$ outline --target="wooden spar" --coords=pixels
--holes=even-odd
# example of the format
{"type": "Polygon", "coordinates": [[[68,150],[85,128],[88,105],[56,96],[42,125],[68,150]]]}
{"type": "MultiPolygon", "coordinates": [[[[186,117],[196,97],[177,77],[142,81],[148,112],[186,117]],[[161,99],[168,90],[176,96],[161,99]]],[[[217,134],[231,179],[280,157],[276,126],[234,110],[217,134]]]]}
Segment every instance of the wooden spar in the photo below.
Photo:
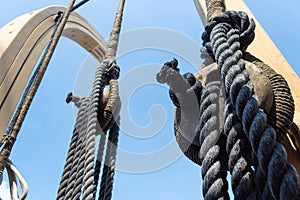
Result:
{"type": "MultiPolygon", "coordinates": [[[[241,0],[231,0],[226,2],[226,9],[228,10],[243,11],[247,13],[249,17],[253,18],[256,23],[256,27],[255,32],[256,37],[247,50],[267,64],[271,66],[276,72],[280,74],[285,78],[288,83],[294,98],[295,104],[295,110],[294,121],[297,126],[300,127],[300,80],[298,76],[293,69],[289,64],[268,35],[250,10],[245,3],[241,0]]],[[[296,168],[300,175],[300,156],[299,152],[295,151],[292,147],[289,141],[286,138],[283,142],[283,144],[287,150],[289,162],[291,162],[296,168]]],[[[204,26],[207,22],[207,13],[206,4],[205,0],[194,0],[195,5],[204,26]]]]}

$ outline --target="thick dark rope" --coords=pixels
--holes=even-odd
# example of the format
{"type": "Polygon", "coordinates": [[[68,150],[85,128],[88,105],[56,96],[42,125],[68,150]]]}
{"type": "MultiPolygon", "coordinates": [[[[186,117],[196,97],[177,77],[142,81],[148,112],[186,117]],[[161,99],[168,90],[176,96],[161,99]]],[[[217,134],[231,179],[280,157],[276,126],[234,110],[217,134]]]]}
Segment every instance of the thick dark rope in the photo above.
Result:
{"type": "MultiPolygon", "coordinates": [[[[117,116],[119,115],[120,105],[120,100],[118,94],[118,84],[117,80],[111,80],[118,78],[120,69],[116,64],[115,58],[118,44],[125,0],[120,0],[114,23],[103,61],[96,70],[91,94],[88,98],[84,99],[90,102],[86,105],[85,113],[86,115],[83,123],[77,122],[75,126],[78,125],[80,130],[79,134],[83,144],[77,146],[78,150],[75,155],[77,160],[73,163],[74,168],[71,169],[69,183],[66,190],[65,199],[72,199],[76,200],[80,199],[87,200],[94,200],[96,196],[97,187],[101,166],[99,162],[95,166],[95,142],[97,131],[97,125],[100,125],[101,131],[103,133],[110,129],[112,125],[111,121],[117,116]],[[100,104],[105,102],[102,95],[106,85],[110,85],[110,94],[104,109],[102,108],[100,104]],[[103,115],[98,113],[103,111],[103,115]]],[[[73,99],[72,93],[70,93],[66,100],[68,104],[71,100],[81,106],[79,102],[80,98],[77,97],[73,99]]],[[[99,148],[100,152],[102,147],[99,148]]]]}
{"type": "Polygon", "coordinates": [[[86,127],[88,116],[88,107],[89,99],[87,98],[85,99],[84,99],[81,105],[81,108],[83,108],[83,113],[82,117],[78,118],[78,121],[76,121],[75,127],[79,132],[79,137],[80,137],[77,143],[75,151],[74,160],[71,167],[70,176],[66,190],[66,193],[64,197],[65,200],[80,196],[82,183],[83,170],[84,162],[84,155],[86,147],[86,127]]]}
{"type": "Polygon", "coordinates": [[[199,165],[203,164],[202,163],[199,157],[199,155],[200,147],[196,145],[192,144],[180,133],[176,120],[179,119],[180,119],[180,109],[178,108],[176,108],[175,113],[176,118],[174,124],[174,132],[176,140],[180,149],[188,159],[189,159],[193,162],[199,165]]]}
{"type": "MultiPolygon", "coordinates": [[[[249,19],[246,13],[240,12],[228,11],[214,18],[213,21],[206,26],[202,39],[204,40],[204,46],[213,53],[219,66],[222,80],[227,94],[236,111],[238,118],[242,123],[243,129],[250,141],[251,146],[257,157],[260,169],[267,177],[264,188],[261,192],[263,198],[271,196],[275,198],[290,196],[280,192],[288,190],[284,177],[288,174],[292,176],[291,180],[298,180],[298,175],[294,169],[290,167],[285,158],[285,151],[282,145],[276,141],[276,133],[274,128],[263,122],[267,122],[267,116],[258,106],[257,100],[254,95],[252,83],[249,79],[249,73],[245,68],[245,64],[242,58],[243,52],[254,39],[254,21],[249,19]],[[233,66],[237,66],[237,70],[230,70],[233,66]],[[229,76],[231,78],[225,78],[229,76]]],[[[298,181],[290,181],[289,186],[293,190],[297,191],[292,199],[298,199],[299,195],[299,186],[298,181]]],[[[260,176],[256,176],[256,182],[260,180],[260,176]]]]}
{"type": "Polygon", "coordinates": [[[100,137],[100,141],[99,141],[97,157],[95,165],[95,169],[94,182],[96,188],[97,188],[99,181],[100,174],[101,170],[103,157],[105,145],[106,140],[106,136],[105,134],[101,134],[100,137]]]}
{"type": "Polygon", "coordinates": [[[91,98],[89,105],[88,112],[88,116],[89,114],[86,132],[87,136],[87,148],[82,157],[82,160],[85,160],[84,165],[79,171],[84,175],[78,179],[79,182],[83,181],[83,190],[82,199],[94,199],[96,189],[94,182],[94,153],[95,155],[94,149],[96,133],[97,120],[97,116],[99,104],[99,100],[102,96],[103,88],[107,83],[107,79],[105,78],[106,70],[110,67],[109,63],[104,61],[100,65],[96,70],[95,75],[92,93],[90,98],[91,98]]]}
{"type": "Polygon", "coordinates": [[[55,199],[59,200],[63,199],[67,190],[67,187],[70,185],[69,180],[72,175],[71,171],[77,166],[76,155],[78,151],[78,147],[82,142],[81,135],[79,135],[80,129],[79,121],[80,122],[82,122],[85,118],[85,107],[83,106],[78,110],[78,115],[76,121],[77,122],[74,129],[73,134],[70,145],[67,157],[60,184],[58,191],[57,198],[55,199]]]}
{"type": "MultiPolygon", "coordinates": [[[[117,121],[112,127],[110,130],[109,137],[110,135],[109,140],[111,144],[109,149],[108,150],[109,158],[108,163],[105,164],[108,166],[107,177],[105,187],[105,194],[103,199],[106,200],[111,200],[112,196],[112,194],[114,178],[116,163],[116,157],[118,144],[119,130],[119,125],[118,127],[119,120],[117,120],[117,121]]],[[[101,199],[99,195],[99,200],[101,199]]]]}
{"type": "Polygon", "coordinates": [[[202,163],[203,193],[204,199],[229,199],[228,189],[228,185],[226,177],[227,175],[227,158],[225,150],[225,146],[224,135],[223,136],[220,129],[219,118],[219,103],[220,85],[221,85],[219,81],[215,81],[207,84],[204,88],[202,92],[201,98],[200,113],[201,114],[200,119],[199,127],[200,133],[200,149],[199,156],[202,163]]]}
{"type": "Polygon", "coordinates": [[[283,137],[286,137],[287,130],[291,127],[293,121],[295,105],[290,89],[284,77],[277,73],[269,66],[254,56],[247,52],[243,52],[243,58],[246,60],[251,62],[256,65],[260,69],[261,69],[264,75],[267,76],[270,81],[272,88],[274,97],[272,109],[268,115],[268,122],[271,126],[275,128],[277,135],[277,141],[281,141],[283,137]]]}
{"type": "Polygon", "coordinates": [[[186,156],[194,162],[200,165],[202,164],[203,192],[204,199],[229,199],[228,188],[228,184],[226,179],[227,171],[227,163],[224,138],[221,135],[219,123],[219,111],[218,107],[219,103],[220,83],[219,81],[209,83],[202,92],[202,84],[190,73],[181,76],[177,67],[178,63],[175,59],[173,61],[165,63],[161,70],[157,75],[157,80],[161,83],[167,83],[170,87],[169,93],[174,105],[177,107],[175,111],[175,121],[174,125],[175,135],[180,148],[186,156]],[[194,112],[198,107],[200,112],[194,112]],[[189,92],[193,92],[193,96],[190,96],[189,92]],[[199,101],[202,103],[199,109],[199,101]],[[192,119],[190,115],[196,115],[192,119]],[[191,126],[193,128],[188,129],[187,126],[191,126]],[[194,136],[190,138],[187,134],[194,136]],[[198,124],[194,127],[192,124],[198,124]],[[197,142],[193,141],[197,138],[197,142]],[[191,100],[196,99],[196,101],[191,100]]]}
{"type": "MultiPolygon", "coordinates": [[[[108,175],[109,167],[107,163],[105,163],[104,167],[103,167],[101,180],[99,193],[98,200],[102,200],[105,198],[106,190],[106,186],[108,185],[106,185],[108,177],[108,175]]],[[[109,155],[107,153],[105,156],[105,160],[108,160],[109,159],[109,155]]]]}
{"type": "Polygon", "coordinates": [[[105,159],[102,177],[100,190],[99,193],[99,198],[97,199],[102,200],[111,199],[111,195],[113,183],[113,178],[115,170],[115,166],[117,149],[119,132],[118,122],[116,122],[111,128],[109,134],[107,146],[106,148],[105,159]]]}
{"type": "Polygon", "coordinates": [[[227,99],[224,114],[225,121],[224,126],[224,134],[227,139],[226,144],[226,151],[229,159],[228,162],[228,167],[231,174],[231,181],[233,193],[236,199],[253,199],[255,194],[254,187],[254,176],[253,171],[251,168],[251,147],[248,140],[243,132],[242,125],[239,121],[236,114],[233,105],[229,102],[231,101],[227,99]]]}
{"type": "MultiPolygon", "coordinates": [[[[225,102],[222,96],[217,103],[218,103],[220,114],[221,115],[218,120],[221,124],[217,128],[224,132],[221,136],[225,137],[218,141],[227,140],[226,145],[227,158],[225,154],[225,156],[221,156],[224,160],[230,158],[232,159],[224,161],[228,163],[228,167],[231,174],[231,183],[234,195],[236,199],[252,199],[252,195],[254,194],[253,183],[253,172],[251,169],[251,148],[249,144],[248,140],[245,135],[239,133],[243,132],[241,124],[237,122],[237,116],[233,114],[229,114],[234,111],[233,107],[226,104],[225,109],[222,106],[225,102]],[[240,189],[236,190],[236,188],[243,188],[243,190],[240,189]],[[225,110],[224,113],[221,112],[225,110]],[[238,171],[235,169],[239,169],[238,171]]],[[[202,64],[203,72],[199,71],[199,75],[202,74],[202,77],[205,73],[205,78],[206,79],[202,78],[204,82],[208,82],[209,84],[204,88],[211,87],[211,91],[215,86],[219,87],[221,86],[213,85],[211,86],[210,82],[220,83],[220,76],[218,71],[214,68],[213,60],[206,50],[203,47],[201,50],[201,56],[204,60],[204,64],[202,64]]],[[[203,104],[207,104],[204,102],[210,102],[205,100],[200,102],[203,104]]],[[[224,95],[221,89],[221,94],[224,95]]],[[[217,95],[219,93],[215,92],[215,94],[217,95]]],[[[209,96],[210,92],[206,95],[209,96]]],[[[217,123],[215,120],[213,123],[217,123]]],[[[202,131],[202,127],[200,130],[202,131]]]]}

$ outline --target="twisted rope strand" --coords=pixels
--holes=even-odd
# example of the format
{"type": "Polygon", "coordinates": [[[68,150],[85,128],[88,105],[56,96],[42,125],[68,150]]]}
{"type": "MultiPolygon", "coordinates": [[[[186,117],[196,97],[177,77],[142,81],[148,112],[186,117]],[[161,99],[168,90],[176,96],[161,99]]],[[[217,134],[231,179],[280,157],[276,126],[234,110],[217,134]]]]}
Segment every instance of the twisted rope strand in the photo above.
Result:
{"type": "Polygon", "coordinates": [[[246,136],[243,134],[242,125],[237,118],[233,105],[229,102],[231,101],[227,99],[224,114],[225,121],[224,126],[224,134],[227,139],[226,144],[226,151],[229,159],[228,164],[229,170],[231,174],[231,181],[233,193],[236,199],[253,199],[255,194],[254,187],[254,182],[253,178],[254,176],[253,171],[251,168],[251,154],[250,156],[251,149],[250,145],[246,136]]]}
{"type": "Polygon", "coordinates": [[[95,171],[94,180],[95,188],[97,188],[99,181],[100,173],[102,165],[102,162],[104,151],[106,139],[106,135],[102,134],[100,136],[99,146],[98,147],[97,157],[95,165],[95,171]]]}
{"type": "Polygon", "coordinates": [[[64,197],[65,200],[74,198],[74,196],[80,196],[81,190],[82,179],[80,178],[82,175],[82,168],[84,164],[84,156],[83,156],[85,151],[86,145],[86,127],[88,116],[88,112],[87,112],[89,100],[88,98],[84,98],[81,105],[82,111],[82,118],[79,118],[80,121],[76,122],[75,127],[78,129],[79,133],[79,140],[77,143],[75,151],[74,159],[70,173],[70,177],[68,183],[65,196],[64,197]]]}
{"type": "Polygon", "coordinates": [[[119,125],[118,127],[119,120],[117,120],[117,121],[110,130],[111,140],[110,140],[112,144],[110,147],[110,153],[109,151],[110,156],[109,163],[108,162],[109,168],[107,175],[106,185],[105,196],[104,200],[111,200],[112,196],[112,194],[114,178],[116,163],[116,157],[118,144],[119,130],[119,125]]]}
{"type": "Polygon", "coordinates": [[[78,158],[78,151],[81,147],[82,141],[81,137],[83,136],[80,134],[83,121],[86,119],[85,114],[86,107],[86,103],[83,103],[81,107],[79,109],[74,130],[69,149],[66,161],[62,175],[62,176],[56,200],[62,200],[66,194],[67,188],[71,184],[69,178],[70,179],[74,173],[74,171],[73,172],[71,171],[77,169],[78,158]]]}
{"type": "Polygon", "coordinates": [[[200,137],[200,149],[199,156],[202,163],[203,192],[204,199],[229,199],[227,178],[226,180],[227,170],[226,163],[222,161],[228,160],[220,157],[225,146],[220,143],[221,134],[222,134],[219,128],[219,103],[220,81],[215,81],[207,84],[202,91],[200,109],[200,137]]]}
{"type": "Polygon", "coordinates": [[[110,183],[110,187],[112,188],[112,184],[113,178],[114,177],[110,176],[114,174],[115,163],[115,159],[117,147],[119,131],[119,128],[117,122],[116,122],[110,130],[106,149],[105,158],[102,176],[101,179],[101,183],[98,200],[105,200],[108,198],[105,196],[112,196],[107,194],[111,193],[111,191],[107,189],[109,189],[109,184],[107,183],[110,183]]]}
{"type": "Polygon", "coordinates": [[[95,189],[94,178],[94,170],[93,163],[94,165],[95,143],[96,132],[97,120],[97,116],[99,104],[100,95],[101,95],[104,87],[107,82],[107,80],[105,80],[106,71],[109,67],[109,62],[103,62],[100,66],[96,71],[95,75],[93,88],[91,96],[91,100],[89,108],[89,118],[87,127],[88,147],[87,152],[85,155],[85,159],[90,162],[88,162],[87,166],[85,166],[84,171],[84,178],[83,199],[91,199],[95,198],[96,188],[95,189]]]}
{"type": "Polygon", "coordinates": [[[244,59],[253,63],[259,68],[260,68],[265,76],[267,76],[270,81],[272,88],[274,96],[273,105],[269,114],[268,115],[268,122],[271,126],[275,128],[277,135],[277,140],[280,142],[287,132],[287,131],[292,125],[294,115],[294,111],[295,107],[294,100],[287,82],[284,77],[277,73],[269,66],[254,56],[249,53],[245,52],[244,51],[243,56],[244,59]]]}

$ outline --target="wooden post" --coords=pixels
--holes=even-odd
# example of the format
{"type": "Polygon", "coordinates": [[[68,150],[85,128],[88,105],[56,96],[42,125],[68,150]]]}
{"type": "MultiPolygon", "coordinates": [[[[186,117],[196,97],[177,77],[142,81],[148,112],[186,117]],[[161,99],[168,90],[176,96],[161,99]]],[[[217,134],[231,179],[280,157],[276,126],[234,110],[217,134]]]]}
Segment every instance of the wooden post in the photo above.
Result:
{"type": "MultiPolygon", "coordinates": [[[[226,9],[228,10],[243,11],[247,13],[249,17],[253,18],[256,24],[255,34],[255,38],[252,44],[248,47],[248,51],[260,59],[264,62],[272,67],[276,72],[280,74],[285,78],[288,83],[292,93],[295,103],[295,112],[294,121],[300,128],[300,79],[289,64],[260,24],[253,14],[242,0],[227,0],[226,3],[226,9]]],[[[288,140],[284,140],[283,143],[288,153],[288,157],[289,161],[295,166],[300,175],[300,156],[299,152],[295,151],[290,144],[288,140]]],[[[204,26],[207,22],[207,12],[205,0],[194,0],[195,5],[198,11],[200,17],[204,26]]]]}

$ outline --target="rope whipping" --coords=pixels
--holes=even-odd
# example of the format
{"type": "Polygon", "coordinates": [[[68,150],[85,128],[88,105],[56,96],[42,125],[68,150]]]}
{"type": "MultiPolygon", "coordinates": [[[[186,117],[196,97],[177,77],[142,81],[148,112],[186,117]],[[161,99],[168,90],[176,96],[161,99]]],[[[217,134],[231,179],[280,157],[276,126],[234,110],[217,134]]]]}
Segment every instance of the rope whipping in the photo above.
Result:
{"type": "MultiPolygon", "coordinates": [[[[120,100],[118,90],[118,79],[120,70],[116,62],[116,56],[125,0],[120,0],[114,23],[106,50],[104,60],[96,70],[94,80],[91,96],[79,98],[69,93],[66,99],[67,103],[74,102],[76,106],[79,106],[79,110],[65,166],[63,171],[62,178],[58,191],[57,199],[79,199],[94,200],[96,197],[97,188],[102,164],[101,161],[104,154],[105,144],[107,142],[107,148],[110,141],[107,141],[105,134],[109,130],[109,135],[108,139],[115,143],[118,139],[118,122],[120,107],[120,100]],[[95,140],[97,134],[100,134],[100,141],[96,159],[95,152],[95,140]],[[109,94],[105,94],[106,85],[109,85],[109,94]]],[[[114,170],[115,167],[115,159],[117,147],[115,144],[115,151],[112,151],[111,148],[106,149],[106,157],[110,155],[114,156],[114,161],[110,160],[107,164],[105,160],[103,168],[108,164],[112,168],[108,172],[105,186],[106,188],[104,195],[106,199],[110,199],[112,191],[114,170]],[[115,152],[114,154],[109,152],[115,152]]],[[[101,181],[101,186],[104,184],[101,181]]]]}
{"type": "Polygon", "coordinates": [[[27,95],[24,103],[17,118],[12,130],[0,154],[0,179],[2,179],[4,166],[11,152],[13,146],[16,140],[18,134],[24,121],[26,115],[28,111],[34,97],[41,82],[46,70],[52,56],[55,48],[61,35],[75,1],[76,0],[71,0],[68,6],[63,14],[62,18],[58,17],[57,20],[57,25],[52,36],[52,39],[48,45],[42,59],[40,64],[39,71],[31,88],[27,95]]]}
{"type": "Polygon", "coordinates": [[[248,137],[253,151],[258,161],[258,165],[255,170],[256,174],[255,181],[257,188],[258,197],[265,199],[276,199],[280,198],[285,199],[299,199],[299,192],[298,175],[295,169],[287,161],[286,151],[282,145],[276,141],[276,132],[272,126],[267,123],[267,115],[258,106],[258,102],[253,90],[253,84],[249,78],[249,73],[245,68],[245,63],[242,58],[243,54],[247,47],[254,40],[254,31],[255,25],[254,21],[249,19],[246,13],[242,12],[228,11],[217,16],[205,27],[205,31],[202,36],[204,47],[213,54],[218,64],[223,84],[229,101],[233,106],[244,131],[248,137]],[[289,176],[290,180],[289,183],[285,182],[289,176]]]}

